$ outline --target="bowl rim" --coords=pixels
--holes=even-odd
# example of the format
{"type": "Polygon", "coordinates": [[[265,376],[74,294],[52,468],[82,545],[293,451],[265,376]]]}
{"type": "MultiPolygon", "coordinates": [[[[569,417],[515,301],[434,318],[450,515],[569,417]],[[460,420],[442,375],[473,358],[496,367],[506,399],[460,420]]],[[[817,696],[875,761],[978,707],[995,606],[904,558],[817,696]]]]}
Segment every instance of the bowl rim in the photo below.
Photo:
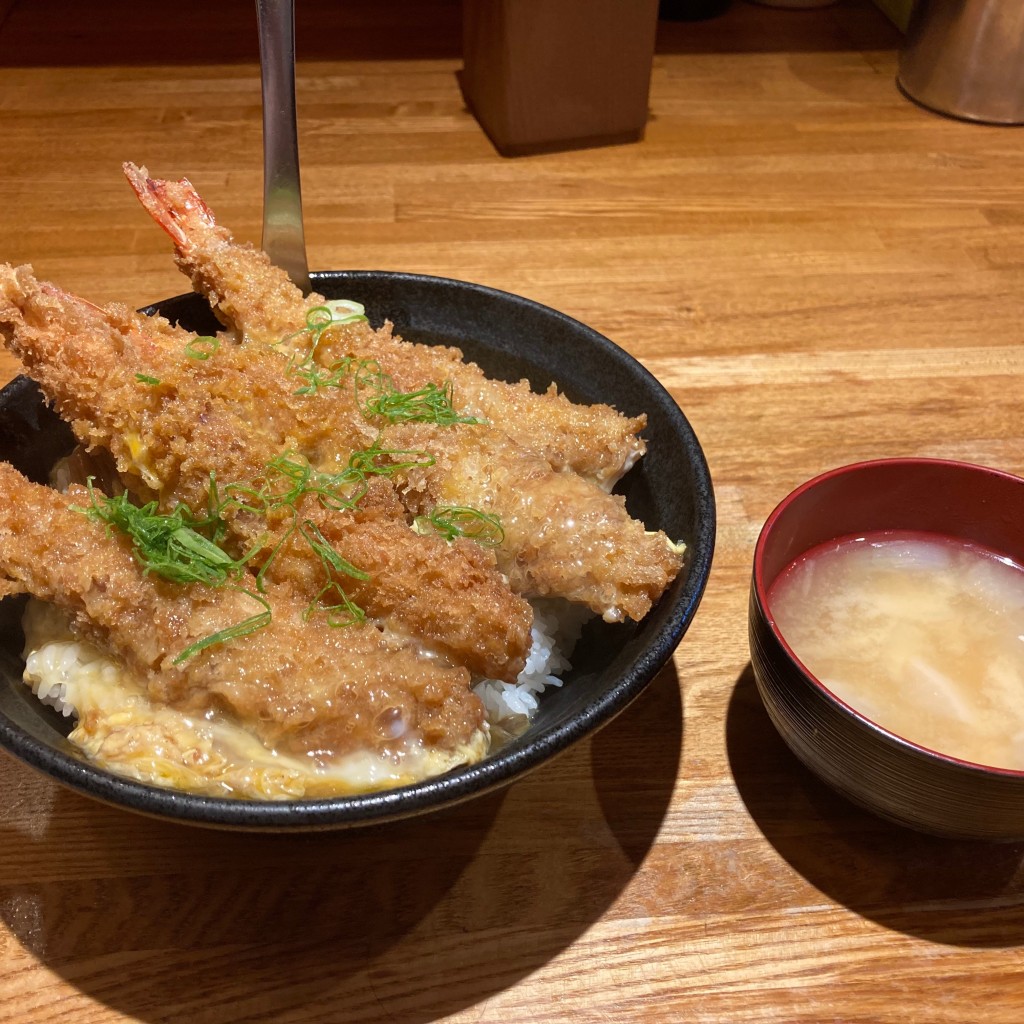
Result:
{"type": "MultiPolygon", "coordinates": [[[[541,766],[576,742],[607,724],[633,701],[669,660],[695,616],[707,584],[715,546],[717,522],[712,481],[705,454],[693,428],[669,392],[639,360],[596,330],[568,315],[522,295],[454,278],[390,270],[330,270],[311,273],[312,284],[385,278],[412,285],[459,287],[476,295],[530,309],[570,327],[611,358],[624,363],[657,396],[677,436],[683,436],[690,454],[698,499],[708,505],[695,536],[687,539],[686,577],[673,601],[670,616],[611,686],[588,703],[582,715],[577,713],[554,725],[527,745],[511,746],[475,764],[405,785],[367,793],[310,799],[260,801],[202,795],[163,788],[114,774],[56,748],[0,712],[0,747],[71,788],[112,805],[163,820],[215,828],[258,831],[320,831],[362,826],[426,814],[489,793],[541,766]]],[[[147,314],[171,303],[197,301],[195,292],[168,297],[143,308],[147,314]]],[[[37,387],[30,378],[18,377],[2,390],[37,387]]]]}
{"type": "MultiPolygon", "coordinates": [[[[913,741],[881,725],[836,694],[809,669],[785,639],[771,611],[764,571],[765,551],[769,538],[779,521],[799,498],[830,480],[883,466],[893,467],[926,466],[944,467],[958,471],[991,475],[1024,486],[1024,477],[996,468],[961,460],[930,457],[885,457],[860,461],[827,470],[798,485],[778,503],[764,522],[755,544],[752,577],[752,587],[760,613],[775,640],[790,660],[799,670],[805,681],[867,729],[892,743],[950,766],[986,775],[995,775],[1024,779],[1024,769],[1014,769],[985,764],[954,756],[913,741]]],[[[847,533],[833,538],[837,540],[857,535],[847,533]]]]}

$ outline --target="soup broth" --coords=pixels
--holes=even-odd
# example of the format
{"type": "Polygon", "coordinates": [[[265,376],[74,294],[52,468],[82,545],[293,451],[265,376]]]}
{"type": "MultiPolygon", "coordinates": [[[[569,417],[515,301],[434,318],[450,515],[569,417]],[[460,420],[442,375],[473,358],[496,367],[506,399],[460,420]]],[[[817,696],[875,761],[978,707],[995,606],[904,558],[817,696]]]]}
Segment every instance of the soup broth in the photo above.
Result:
{"type": "Polygon", "coordinates": [[[782,572],[768,593],[769,608],[782,636],[811,673],[839,698],[883,728],[917,744],[970,762],[1024,771],[1024,568],[990,550],[944,537],[925,534],[877,533],[831,541],[798,558],[782,572]]]}

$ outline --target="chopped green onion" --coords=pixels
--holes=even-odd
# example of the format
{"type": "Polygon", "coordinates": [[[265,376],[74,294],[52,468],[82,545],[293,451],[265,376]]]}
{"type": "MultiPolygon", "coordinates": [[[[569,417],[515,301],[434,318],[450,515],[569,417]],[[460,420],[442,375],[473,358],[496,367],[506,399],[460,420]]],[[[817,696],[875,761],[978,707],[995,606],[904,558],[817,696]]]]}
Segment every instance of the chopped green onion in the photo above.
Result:
{"type": "Polygon", "coordinates": [[[147,575],[151,573],[171,582],[184,585],[198,583],[213,587],[228,586],[247,594],[264,606],[264,611],[206,637],[189,646],[174,659],[173,664],[178,664],[207,648],[253,632],[268,625],[272,619],[270,605],[264,598],[227,582],[241,576],[247,558],[234,559],[198,530],[206,528],[219,535],[224,525],[214,513],[201,519],[194,516],[187,506],[180,504],[169,514],[158,514],[156,500],[136,507],[126,493],[113,498],[95,493],[91,478],[86,482],[92,505],[78,510],[94,520],[121,531],[131,539],[135,555],[147,575]]]}
{"type": "Polygon", "coordinates": [[[318,306],[310,309],[306,315],[306,320],[307,328],[312,331],[321,331],[332,324],[333,320],[333,316],[331,310],[326,306],[318,306]]]}
{"type": "Polygon", "coordinates": [[[436,459],[425,450],[396,449],[383,448],[379,446],[380,436],[370,448],[353,452],[350,457],[348,471],[364,477],[368,475],[382,475],[387,476],[416,467],[428,467],[435,464],[436,459]],[[382,465],[378,464],[378,460],[383,457],[387,457],[391,460],[382,465]],[[397,461],[395,457],[409,456],[403,461],[397,461]]]}
{"type": "Polygon", "coordinates": [[[365,314],[365,307],[361,304],[352,300],[338,299],[326,301],[325,305],[332,317],[332,325],[336,325],[357,322],[365,322],[369,319],[365,314]]]}
{"type": "Polygon", "coordinates": [[[231,588],[237,589],[251,597],[263,606],[264,611],[255,614],[232,626],[208,635],[186,648],[173,659],[173,664],[178,665],[209,647],[248,635],[268,626],[272,619],[271,607],[268,601],[260,595],[241,588],[231,588]]]}
{"type": "Polygon", "coordinates": [[[346,357],[325,368],[308,361],[304,361],[291,367],[288,371],[290,375],[305,381],[304,385],[295,391],[294,395],[314,395],[322,387],[341,387],[345,382],[349,374],[352,361],[352,357],[346,357]]]}
{"type": "Polygon", "coordinates": [[[460,423],[479,424],[485,422],[475,417],[458,415],[453,406],[453,385],[449,380],[440,385],[429,383],[415,391],[405,392],[398,391],[391,377],[383,371],[376,360],[365,359],[358,364],[354,373],[354,385],[357,402],[365,418],[383,418],[390,423],[405,422],[429,422],[444,426],[460,423]]]}
{"type": "Polygon", "coordinates": [[[364,611],[352,601],[336,581],[330,581],[320,592],[304,613],[302,620],[306,621],[319,610],[326,612],[328,624],[336,628],[342,628],[364,622],[366,617],[364,611]],[[337,594],[337,600],[332,604],[325,603],[325,595],[332,593],[337,594]]]}
{"type": "Polygon", "coordinates": [[[347,466],[338,473],[315,471],[304,457],[293,451],[286,451],[276,456],[267,463],[262,481],[226,485],[224,492],[227,496],[218,507],[219,511],[233,506],[260,516],[284,508],[295,510],[303,497],[310,494],[316,495],[323,507],[334,511],[354,509],[368,488],[367,478],[374,475],[386,476],[412,468],[430,466],[436,461],[428,452],[421,450],[391,449],[379,447],[379,439],[369,448],[352,452],[347,466]]]}
{"type": "Polygon", "coordinates": [[[267,462],[263,481],[243,484],[229,484],[223,489],[227,497],[217,506],[218,514],[232,506],[266,517],[273,511],[283,511],[291,517],[291,522],[256,575],[257,590],[263,592],[266,573],[287,541],[297,529],[321,563],[328,582],[307,609],[306,618],[319,608],[328,610],[328,624],[335,625],[364,621],[365,614],[345,595],[332,574],[363,580],[370,578],[366,573],[345,559],[332,547],[311,519],[298,520],[299,501],[308,494],[316,495],[325,508],[335,510],[352,509],[367,489],[366,476],[368,472],[385,472],[386,468],[356,469],[348,467],[339,474],[316,472],[304,457],[293,451],[285,451],[267,462]],[[334,590],[339,594],[339,602],[325,605],[323,595],[334,590]]]}
{"type": "Polygon", "coordinates": [[[302,535],[309,544],[311,548],[318,556],[326,569],[363,581],[369,580],[369,576],[366,572],[357,568],[345,559],[341,557],[323,536],[320,530],[312,521],[306,519],[299,528],[302,535]]]}
{"type": "Polygon", "coordinates": [[[350,300],[329,300],[323,305],[307,310],[305,327],[284,337],[276,344],[283,344],[308,334],[310,341],[309,347],[301,359],[289,366],[288,373],[305,381],[304,385],[296,391],[296,395],[313,395],[322,387],[340,387],[349,372],[351,357],[341,360],[325,370],[316,364],[315,354],[325,331],[335,326],[367,320],[363,305],[350,300]]]}
{"type": "Polygon", "coordinates": [[[219,339],[213,336],[198,336],[190,341],[185,347],[185,352],[188,357],[201,361],[205,361],[219,349],[220,344],[219,339]]]}
{"type": "Polygon", "coordinates": [[[352,375],[357,402],[363,415],[368,419],[379,418],[391,423],[404,422],[431,422],[439,425],[466,424],[480,424],[486,422],[476,417],[459,415],[453,407],[453,385],[449,380],[441,384],[429,383],[414,391],[402,392],[397,389],[391,377],[384,373],[376,359],[362,359],[357,362],[350,356],[338,360],[325,367],[316,362],[316,352],[325,331],[338,325],[367,320],[363,305],[349,300],[329,300],[326,304],[307,310],[305,327],[284,337],[279,345],[304,335],[310,335],[310,346],[302,358],[289,364],[287,373],[303,382],[294,395],[313,396],[323,387],[342,387],[352,375]]]}
{"type": "Polygon", "coordinates": [[[138,381],[146,385],[155,386],[159,385],[161,382],[159,378],[145,374],[140,373],[136,373],[134,378],[138,381]]]}
{"type": "Polygon", "coordinates": [[[425,533],[428,529],[437,533],[450,542],[459,537],[469,538],[484,546],[498,546],[503,542],[505,535],[498,516],[471,507],[461,506],[437,506],[428,515],[417,517],[414,521],[414,527],[418,532],[425,533]]]}
{"type": "Polygon", "coordinates": [[[241,574],[245,561],[232,558],[215,543],[198,531],[203,528],[218,527],[218,522],[211,517],[197,519],[186,505],[180,504],[169,514],[157,513],[158,502],[154,501],[140,507],[133,504],[127,494],[111,497],[95,494],[91,479],[87,483],[92,503],[89,509],[80,509],[90,518],[116,528],[131,538],[135,554],[147,575],[151,573],[172,582],[184,584],[199,582],[216,587],[241,574]]]}

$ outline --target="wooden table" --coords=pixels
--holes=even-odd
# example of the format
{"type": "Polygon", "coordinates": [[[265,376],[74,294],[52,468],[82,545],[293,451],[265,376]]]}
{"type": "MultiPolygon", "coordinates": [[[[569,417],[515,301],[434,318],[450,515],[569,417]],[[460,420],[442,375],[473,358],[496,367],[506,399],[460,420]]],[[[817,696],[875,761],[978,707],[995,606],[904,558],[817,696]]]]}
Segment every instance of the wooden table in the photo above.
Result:
{"type": "MultiPolygon", "coordinates": [[[[651,118],[643,144],[508,160],[498,157],[459,99],[459,12],[455,0],[327,3],[300,3],[298,87],[311,263],[317,267],[396,268],[464,278],[525,294],[586,321],[635,354],[671,389],[702,439],[716,483],[720,531],[714,570],[698,616],[669,669],[611,726],[504,793],[423,820],[344,834],[296,838],[218,834],[133,817],[62,790],[7,757],[0,759],[0,1020],[23,1023],[411,1022],[623,1024],[627,1022],[1020,1022],[1024,1017],[1024,848],[939,841],[889,826],[836,797],[797,763],[766,720],[749,670],[745,610],[752,546],[766,514],[796,484],[827,467],[886,454],[957,457],[1024,473],[1020,393],[1024,360],[1024,133],[947,121],[912,106],[894,88],[898,36],[861,0],[803,14],[738,4],[714,23],[661,25],[651,91],[651,118]]],[[[149,224],[118,174],[128,157],[166,176],[188,173],[238,235],[258,240],[261,193],[259,89],[250,3],[155,5],[19,0],[0,27],[0,256],[95,300],[142,304],[183,289],[163,237],[149,224]]]]}

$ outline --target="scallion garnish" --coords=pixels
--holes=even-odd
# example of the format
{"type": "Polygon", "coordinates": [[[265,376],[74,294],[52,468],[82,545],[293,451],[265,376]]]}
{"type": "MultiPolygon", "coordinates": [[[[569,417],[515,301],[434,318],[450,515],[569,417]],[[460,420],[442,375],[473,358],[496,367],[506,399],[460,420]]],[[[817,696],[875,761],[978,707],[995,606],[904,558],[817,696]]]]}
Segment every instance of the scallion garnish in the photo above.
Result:
{"type": "Polygon", "coordinates": [[[196,583],[218,586],[240,575],[246,559],[235,560],[199,530],[217,526],[213,518],[196,518],[187,506],[180,504],[169,514],[157,513],[158,503],[154,500],[142,506],[134,505],[127,494],[111,497],[96,494],[90,480],[87,484],[92,503],[89,509],[80,509],[90,518],[116,528],[132,540],[134,552],[145,573],[157,575],[171,582],[183,584],[196,583]]]}
{"type": "Polygon", "coordinates": [[[364,416],[369,419],[382,418],[390,423],[407,422],[429,422],[444,426],[456,424],[479,424],[485,422],[475,417],[459,415],[455,410],[452,402],[453,386],[449,380],[440,385],[429,383],[414,391],[402,392],[397,389],[391,377],[383,371],[376,360],[364,359],[356,365],[353,376],[356,399],[364,416]]]}
{"type": "MultiPolygon", "coordinates": [[[[232,586],[262,604],[263,611],[192,644],[175,658],[175,665],[210,647],[261,629],[271,622],[271,605],[263,596],[265,573],[296,530],[322,564],[327,581],[305,612],[306,619],[318,610],[326,612],[330,625],[350,625],[365,620],[365,613],[348,596],[337,577],[365,581],[369,575],[339,555],[312,520],[299,518],[299,501],[313,493],[327,510],[352,510],[367,492],[369,476],[393,474],[434,464],[434,457],[427,451],[384,448],[379,435],[373,446],[350,454],[348,465],[338,473],[317,472],[299,453],[286,451],[267,462],[262,479],[219,486],[211,472],[207,516],[199,519],[182,503],[168,514],[159,514],[157,501],[136,507],[126,495],[111,499],[92,492],[92,508],[80,510],[130,536],[143,570],[179,584],[202,583],[211,586],[232,586]],[[265,518],[283,511],[291,520],[254,577],[257,594],[237,585],[247,562],[268,545],[263,537],[244,558],[234,559],[218,545],[228,529],[223,514],[233,508],[265,518]]],[[[410,392],[400,392],[376,360],[345,357],[323,367],[314,360],[324,332],[333,327],[367,320],[363,306],[347,300],[331,300],[306,312],[306,326],[281,341],[307,336],[310,344],[303,358],[290,362],[287,372],[302,381],[296,395],[314,395],[323,387],[353,386],[358,407],[366,418],[394,422],[430,422],[440,425],[484,423],[475,417],[458,415],[453,406],[453,383],[429,384],[410,392]]],[[[435,531],[450,541],[462,535],[488,545],[500,544],[504,534],[497,517],[468,507],[443,506],[416,520],[416,529],[435,531]]],[[[221,341],[215,336],[198,336],[184,346],[187,357],[204,362],[217,352],[221,341]]],[[[151,387],[161,384],[160,379],[140,372],[135,379],[151,387]]]]}
{"type": "Polygon", "coordinates": [[[309,338],[309,346],[302,358],[289,365],[288,373],[306,382],[294,394],[301,395],[313,395],[322,387],[339,387],[348,375],[352,359],[346,358],[325,369],[316,364],[315,355],[323,335],[329,328],[366,320],[364,306],[350,300],[329,300],[323,305],[307,310],[305,327],[284,337],[278,344],[284,344],[305,336],[309,338]]]}
{"type": "Polygon", "coordinates": [[[272,620],[272,611],[269,602],[262,596],[242,588],[232,587],[252,598],[263,606],[264,611],[255,614],[232,626],[208,635],[186,648],[175,657],[172,663],[176,665],[210,647],[250,634],[268,626],[272,620]]]}
{"type": "Polygon", "coordinates": [[[361,476],[376,475],[388,476],[415,467],[428,467],[434,464],[436,460],[430,453],[424,450],[384,448],[380,446],[380,435],[370,448],[353,452],[350,456],[348,472],[361,476]],[[382,464],[377,461],[383,458],[390,460],[382,464]]]}
{"type": "Polygon", "coordinates": [[[286,373],[304,382],[293,394],[307,396],[315,395],[322,387],[341,388],[351,377],[357,403],[363,416],[368,419],[383,419],[390,423],[407,422],[429,422],[444,426],[456,424],[482,424],[484,420],[455,412],[453,401],[453,385],[449,380],[441,384],[429,383],[418,389],[406,392],[399,391],[390,376],[383,371],[376,360],[347,356],[322,367],[316,362],[315,355],[323,333],[329,327],[365,318],[360,311],[342,319],[330,318],[330,311],[325,307],[317,307],[307,312],[307,328],[281,339],[283,343],[303,334],[310,334],[311,346],[300,360],[292,360],[286,373]]]}
{"type": "Polygon", "coordinates": [[[350,372],[352,361],[352,357],[347,357],[334,363],[329,367],[322,367],[307,360],[292,366],[288,372],[306,383],[294,391],[294,395],[315,395],[320,388],[327,387],[341,387],[345,382],[350,372]]]}
{"type": "Polygon", "coordinates": [[[262,480],[250,483],[226,485],[223,489],[226,496],[218,506],[218,515],[232,506],[266,518],[273,512],[283,512],[291,521],[257,574],[257,588],[262,592],[267,571],[285,544],[298,531],[323,566],[326,582],[305,613],[306,619],[318,609],[328,612],[328,623],[333,626],[349,625],[365,620],[365,613],[345,593],[336,577],[343,576],[362,581],[369,578],[366,573],[341,556],[327,540],[314,522],[308,518],[299,521],[299,503],[306,495],[314,495],[325,508],[333,510],[352,509],[367,491],[367,476],[397,471],[398,465],[376,463],[381,456],[414,456],[403,465],[425,464],[426,453],[374,448],[352,453],[348,466],[339,473],[325,473],[314,470],[305,458],[293,451],[285,451],[267,462],[262,480]],[[332,594],[338,599],[327,604],[326,596],[332,594]]]}
{"type": "Polygon", "coordinates": [[[328,300],[325,305],[331,315],[331,325],[338,325],[357,322],[365,322],[369,319],[365,314],[365,307],[361,304],[352,300],[342,299],[328,300]]]}
{"type": "Polygon", "coordinates": [[[363,581],[368,580],[370,576],[365,572],[357,568],[339,555],[324,537],[320,530],[312,521],[307,519],[303,521],[299,528],[300,532],[327,570],[363,581]]]}
{"type": "Polygon", "coordinates": [[[230,582],[242,576],[247,558],[235,559],[199,530],[207,529],[219,536],[224,525],[214,514],[198,519],[185,504],[180,504],[169,514],[158,513],[156,500],[139,507],[133,504],[126,493],[112,498],[95,492],[91,478],[86,482],[92,507],[76,509],[91,518],[125,534],[131,539],[135,556],[142,566],[145,574],[153,574],[176,584],[204,584],[211,587],[228,586],[247,594],[264,606],[265,610],[234,625],[205,637],[183,650],[172,662],[177,665],[207,648],[253,632],[269,624],[271,617],[270,606],[264,598],[230,582]]]}
{"type": "Polygon", "coordinates": [[[219,349],[220,343],[219,339],[213,336],[197,336],[188,343],[185,347],[185,352],[188,357],[197,360],[204,361],[208,359],[219,349]]]}
{"type": "Polygon", "coordinates": [[[503,541],[505,535],[498,516],[468,506],[437,506],[427,515],[417,517],[414,521],[414,527],[421,533],[430,530],[439,534],[450,542],[459,537],[469,538],[484,546],[499,546],[503,541]]]}
{"type": "Polygon", "coordinates": [[[357,604],[352,601],[338,583],[332,579],[320,592],[304,613],[302,620],[306,621],[319,610],[326,612],[328,625],[337,628],[342,628],[364,622],[366,617],[364,611],[357,604]],[[333,593],[337,599],[332,603],[327,603],[326,596],[333,593]]]}

